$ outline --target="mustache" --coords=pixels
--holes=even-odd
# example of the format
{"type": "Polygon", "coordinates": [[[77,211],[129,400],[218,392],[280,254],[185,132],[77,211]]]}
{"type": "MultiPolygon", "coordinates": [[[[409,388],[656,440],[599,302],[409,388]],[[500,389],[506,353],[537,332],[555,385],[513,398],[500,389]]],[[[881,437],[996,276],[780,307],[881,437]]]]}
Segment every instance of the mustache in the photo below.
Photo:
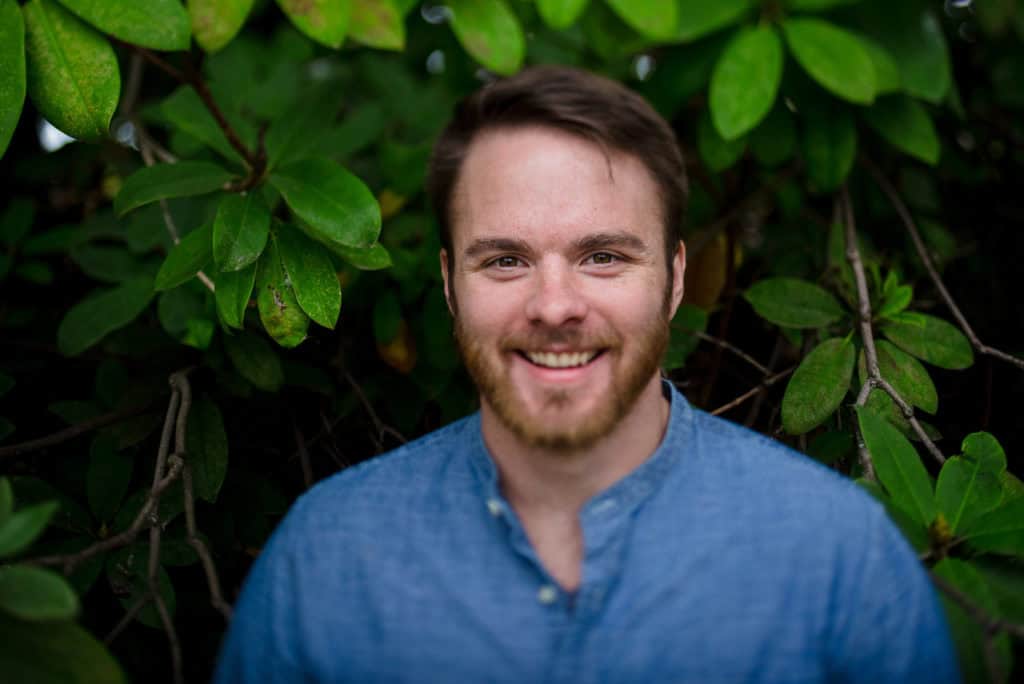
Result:
{"type": "Polygon", "coordinates": [[[568,347],[576,349],[597,349],[621,346],[621,341],[618,336],[606,331],[589,331],[576,327],[543,327],[531,329],[527,332],[515,333],[504,339],[501,344],[503,349],[509,351],[524,349],[541,349],[546,347],[559,346],[568,347]]]}

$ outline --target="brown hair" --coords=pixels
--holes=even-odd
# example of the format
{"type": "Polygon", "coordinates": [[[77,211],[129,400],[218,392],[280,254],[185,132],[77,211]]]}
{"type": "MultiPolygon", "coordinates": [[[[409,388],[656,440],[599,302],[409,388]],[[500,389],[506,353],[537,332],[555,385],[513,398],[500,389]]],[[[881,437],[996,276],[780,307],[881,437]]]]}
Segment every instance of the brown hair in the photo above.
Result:
{"type": "MultiPolygon", "coordinates": [[[[641,96],[615,81],[580,70],[561,66],[536,66],[484,86],[459,103],[450,122],[435,144],[428,172],[427,189],[440,225],[442,246],[451,253],[451,212],[452,198],[462,164],[475,137],[484,130],[533,124],[547,126],[577,135],[606,149],[632,155],[641,161],[651,174],[659,189],[664,226],[666,256],[671,274],[673,256],[680,237],[680,224],[687,197],[687,184],[682,156],[672,130],[641,96]]],[[[449,257],[450,268],[454,256],[449,257]]]]}

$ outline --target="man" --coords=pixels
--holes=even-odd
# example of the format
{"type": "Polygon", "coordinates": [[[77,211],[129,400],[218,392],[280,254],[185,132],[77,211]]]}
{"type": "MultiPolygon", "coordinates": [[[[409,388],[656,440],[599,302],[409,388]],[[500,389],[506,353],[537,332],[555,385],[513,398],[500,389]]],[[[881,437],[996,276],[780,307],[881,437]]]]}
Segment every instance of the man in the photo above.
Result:
{"type": "Polygon", "coordinates": [[[533,68],[482,89],[462,103],[436,146],[428,186],[443,229],[441,267],[459,349],[480,392],[479,413],[327,480],[300,499],[260,555],[245,585],[222,655],[217,681],[418,682],[955,682],[956,661],[937,600],[916,557],[876,503],[853,483],[766,438],[693,409],[658,372],[670,321],[682,298],[685,250],[676,233],[685,192],[682,160],[670,129],[640,98],[620,85],[573,69],[533,68]]]}

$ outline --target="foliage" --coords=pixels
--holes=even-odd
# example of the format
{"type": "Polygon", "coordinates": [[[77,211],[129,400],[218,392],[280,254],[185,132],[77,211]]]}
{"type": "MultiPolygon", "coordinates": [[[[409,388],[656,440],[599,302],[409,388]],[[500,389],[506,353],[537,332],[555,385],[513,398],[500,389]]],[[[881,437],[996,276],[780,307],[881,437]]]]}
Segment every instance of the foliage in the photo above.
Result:
{"type": "Polygon", "coordinates": [[[0,489],[0,669],[14,681],[110,681],[208,678],[219,638],[218,624],[249,563],[291,500],[314,480],[472,411],[475,392],[458,363],[438,271],[439,238],[423,192],[425,161],[456,100],[490,78],[541,62],[573,63],[624,81],[646,96],[678,131],[691,175],[686,303],[675,317],[664,367],[694,403],[770,432],[862,483],[884,504],[941,584],[964,670],[971,681],[1006,680],[1021,672],[1009,634],[1023,634],[1024,484],[1011,473],[1021,444],[1013,398],[1024,389],[1020,295],[1011,295],[1009,256],[1021,251],[1017,228],[1000,228],[1021,209],[1008,184],[1024,163],[1024,10],[1011,0],[966,3],[866,0],[498,0],[297,2],[290,0],[0,0],[0,170],[7,192],[0,210],[0,336],[5,352],[0,370],[0,489]],[[40,151],[35,138],[52,126],[80,141],[54,152],[40,151]],[[172,668],[145,655],[170,640],[172,668]],[[977,335],[1017,351],[1017,357],[985,345],[977,335]]]}

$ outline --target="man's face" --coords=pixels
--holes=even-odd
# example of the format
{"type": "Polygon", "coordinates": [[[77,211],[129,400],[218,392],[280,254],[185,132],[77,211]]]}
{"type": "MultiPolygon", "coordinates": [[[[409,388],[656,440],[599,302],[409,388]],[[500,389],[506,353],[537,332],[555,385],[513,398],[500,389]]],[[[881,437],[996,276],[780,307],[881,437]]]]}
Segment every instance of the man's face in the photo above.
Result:
{"type": "Polygon", "coordinates": [[[482,410],[490,412],[528,445],[563,450],[585,449],[610,432],[629,411],[643,391],[659,392],[658,368],[668,339],[668,323],[681,300],[684,257],[682,246],[675,254],[673,279],[669,285],[657,186],[642,162],[628,155],[604,152],[592,143],[558,130],[538,126],[487,131],[473,142],[463,165],[453,201],[452,255],[441,252],[445,289],[455,320],[456,338],[467,367],[481,393],[482,410]],[[455,260],[450,279],[447,266],[449,257],[455,260]]]}

